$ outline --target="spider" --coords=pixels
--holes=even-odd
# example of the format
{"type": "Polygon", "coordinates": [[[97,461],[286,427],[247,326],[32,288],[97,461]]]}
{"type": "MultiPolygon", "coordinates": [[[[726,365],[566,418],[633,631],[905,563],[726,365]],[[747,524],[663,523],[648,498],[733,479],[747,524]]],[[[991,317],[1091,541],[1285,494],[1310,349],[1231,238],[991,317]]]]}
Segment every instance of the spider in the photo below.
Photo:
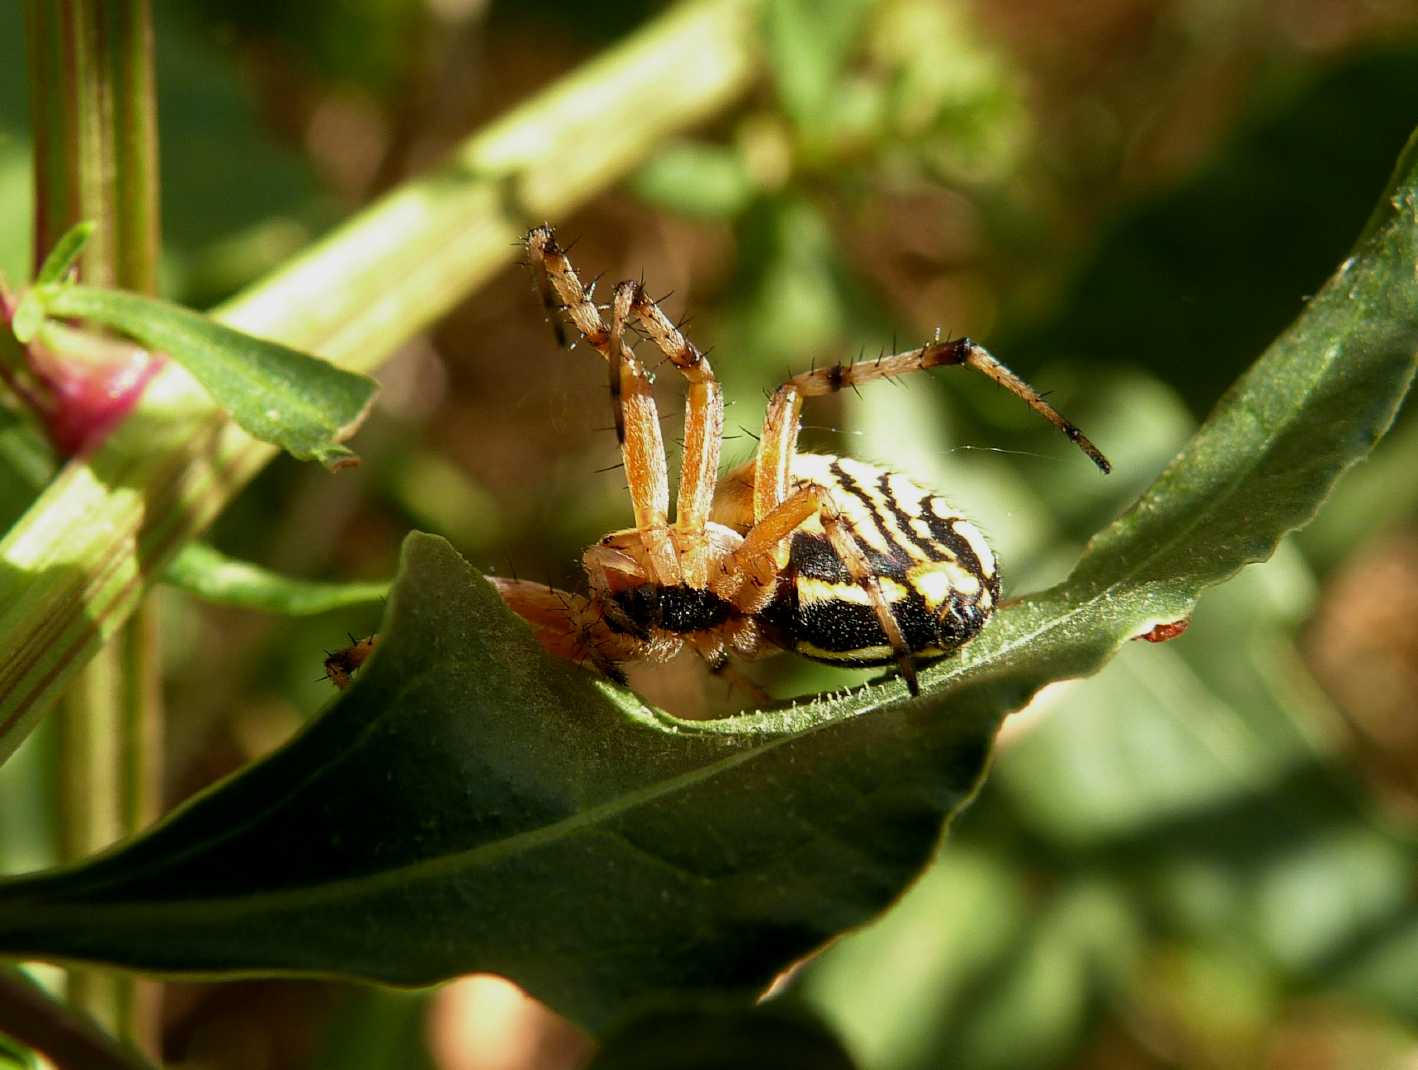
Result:
{"type": "Polygon", "coordinates": [[[328,651],[324,664],[324,678],[329,680],[338,690],[346,690],[351,684],[354,676],[372,653],[377,643],[377,636],[373,635],[357,640],[351,633],[349,637],[351,645],[333,652],[328,651]]]}
{"type": "Polygon", "coordinates": [[[1000,583],[994,556],[979,529],[945,501],[899,474],[846,457],[798,453],[797,442],[803,400],[886,378],[946,365],[971,366],[1015,394],[1069,437],[1106,475],[1111,465],[1094,445],[1029,386],[969,338],[937,339],[910,351],[852,364],[839,363],[790,377],[770,396],[755,457],[718,479],[725,402],[710,363],[635,281],[620,282],[611,294],[608,322],[547,224],[526,234],[527,261],[549,317],[564,342],[561,314],[605,360],[635,526],[603,536],[582,555],[590,590],[584,595],[516,579],[490,578],[508,606],[529,622],[545,649],[624,684],[625,663],[666,660],[688,647],[717,672],[727,668],[731,655],[750,660],[785,649],[835,666],[897,666],[911,694],[920,693],[915,662],[951,654],[979,632],[1000,600],[1000,583]],[[637,335],[653,342],[688,383],[682,472],[673,520],[669,510],[668,464],[649,375],[632,350],[637,335]]]}

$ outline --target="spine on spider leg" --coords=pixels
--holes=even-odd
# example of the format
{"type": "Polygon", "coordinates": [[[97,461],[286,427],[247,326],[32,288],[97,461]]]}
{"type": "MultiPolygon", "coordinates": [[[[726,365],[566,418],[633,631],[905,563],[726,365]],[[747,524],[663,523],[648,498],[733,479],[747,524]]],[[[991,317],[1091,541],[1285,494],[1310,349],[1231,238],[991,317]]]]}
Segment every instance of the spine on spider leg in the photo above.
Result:
{"type": "Polygon", "coordinates": [[[959,365],[973,368],[1022,399],[1029,407],[1056,427],[1087,455],[1104,474],[1111,473],[1111,464],[1103,454],[1079,428],[1060,414],[1030,385],[967,335],[954,339],[933,341],[910,353],[897,354],[877,361],[874,366],[879,370],[883,365],[892,370],[888,374],[938,366],[959,365]]]}
{"type": "Polygon", "coordinates": [[[695,546],[686,556],[686,582],[696,587],[707,584],[707,545],[704,532],[713,501],[722,441],[723,419],[723,393],[708,359],[669,318],[638,282],[622,282],[615,290],[613,326],[631,315],[646,334],[688,382],[682,475],[676,509],[676,526],[695,546]]]}
{"type": "Polygon", "coordinates": [[[963,363],[981,372],[1025,401],[1031,408],[1061,431],[1092,460],[1105,475],[1111,473],[1111,464],[1102,453],[1082,432],[1079,428],[1060,414],[1031,386],[1005,366],[986,350],[965,336],[958,340],[965,350],[963,363]]]}
{"type": "Polygon", "coordinates": [[[537,281],[538,295],[556,320],[556,313],[563,311],[571,318],[573,325],[592,347],[605,354],[608,340],[607,329],[588,293],[575,272],[565,251],[557,241],[554,230],[550,225],[544,224],[529,231],[526,240],[529,264],[537,281]],[[551,300],[553,292],[560,301],[559,307],[551,300]]]}

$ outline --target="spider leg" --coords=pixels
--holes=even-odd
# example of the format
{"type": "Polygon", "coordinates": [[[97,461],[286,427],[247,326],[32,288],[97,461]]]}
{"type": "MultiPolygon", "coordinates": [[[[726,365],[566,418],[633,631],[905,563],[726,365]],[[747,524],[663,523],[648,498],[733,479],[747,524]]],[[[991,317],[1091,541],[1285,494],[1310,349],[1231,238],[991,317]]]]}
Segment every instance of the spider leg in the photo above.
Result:
{"type": "Polygon", "coordinates": [[[609,329],[548,225],[532,229],[527,236],[528,256],[535,272],[544,272],[580,335],[609,362],[618,433],[637,528],[640,532],[657,582],[669,585],[680,583],[679,561],[669,534],[668,511],[669,503],[668,468],[657,411],[648,374],[623,341],[627,311],[614,306],[612,323],[609,329]]]}
{"type": "Polygon", "coordinates": [[[935,362],[942,364],[961,363],[982,373],[1023,400],[1032,409],[1062,432],[1089,457],[1105,475],[1111,472],[1111,464],[1101,452],[1078,428],[1059,413],[1032,387],[995,358],[992,354],[965,336],[952,342],[936,342],[923,348],[920,352],[935,351],[944,348],[948,356],[935,362]],[[955,352],[964,354],[959,360],[954,358],[955,352]]]}
{"type": "Polygon", "coordinates": [[[917,349],[878,358],[820,368],[791,377],[778,388],[769,403],[755,469],[754,516],[759,521],[788,496],[803,399],[823,395],[883,378],[888,378],[947,365],[970,366],[1017,395],[1076,444],[1105,474],[1112,468],[1106,458],[1079,429],[1056,411],[1040,394],[972,340],[963,337],[951,340],[937,340],[917,349]]]}
{"type": "MultiPolygon", "coordinates": [[[[844,519],[827,487],[810,483],[802,485],[784,501],[776,506],[746,534],[743,542],[728,559],[723,573],[728,579],[720,595],[741,604],[745,585],[751,583],[757,586],[776,573],[786,564],[787,539],[807,518],[816,515],[835,554],[846,568],[853,582],[863,589],[911,694],[920,694],[912,653],[866,555],[844,519]]],[[[744,607],[750,612],[760,607],[744,607]]]]}
{"type": "Polygon", "coordinates": [[[788,564],[788,538],[806,520],[818,511],[818,495],[812,485],[801,488],[775,507],[747,531],[742,542],[721,564],[714,589],[719,596],[734,603],[746,613],[756,612],[770,598],[773,578],[788,564]],[[744,593],[749,584],[755,589],[753,593],[744,593]]]}
{"type": "Polygon", "coordinates": [[[488,580],[510,608],[529,623],[538,642],[549,652],[577,664],[594,668],[613,681],[624,684],[625,676],[619,665],[636,657],[636,645],[631,637],[618,634],[609,628],[593,602],[584,596],[556,589],[545,584],[489,576],[488,580]]]}
{"type": "Polygon", "coordinates": [[[566,348],[569,341],[564,325],[560,317],[561,305],[547,268],[545,258],[537,253],[529,236],[527,246],[529,254],[527,264],[530,269],[533,281],[533,287],[546,315],[547,322],[551,325],[558,348],[566,348]]]}
{"type": "Polygon", "coordinates": [[[708,585],[709,547],[705,531],[715,492],[723,428],[724,408],[722,389],[707,358],[697,349],[646,294],[641,283],[626,280],[616,287],[613,306],[618,315],[624,306],[626,316],[633,316],[642,329],[688,381],[682,472],[676,507],[675,528],[679,536],[683,582],[692,587],[703,588],[708,585]]]}

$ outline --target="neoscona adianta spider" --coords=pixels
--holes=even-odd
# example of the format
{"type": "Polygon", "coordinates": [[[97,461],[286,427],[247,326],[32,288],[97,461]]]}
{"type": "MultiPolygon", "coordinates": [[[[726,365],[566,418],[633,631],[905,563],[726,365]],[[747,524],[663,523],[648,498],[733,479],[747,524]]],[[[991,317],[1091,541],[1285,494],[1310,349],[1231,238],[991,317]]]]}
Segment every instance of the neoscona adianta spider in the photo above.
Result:
{"type": "Polygon", "coordinates": [[[1017,395],[1069,437],[1106,474],[1110,464],[1088,439],[1029,386],[968,338],[934,341],[917,349],[849,365],[837,364],[791,377],[771,396],[755,458],[717,479],[724,413],[722,391],[709,362],[634,281],[621,282],[613,291],[608,325],[548,225],[532,229],[525,238],[529,265],[557,331],[563,311],[586,342],[606,359],[616,423],[634,516],[634,527],[606,535],[582,555],[590,592],[581,595],[526,581],[491,578],[507,605],[530,623],[544,648],[623,683],[625,662],[664,661],[688,646],[717,671],[733,656],[750,659],[783,650],[840,666],[897,665],[912,695],[918,693],[915,661],[948,655],[980,631],[999,600],[1000,585],[993,555],[981,532],[941,499],[902,476],[849,458],[796,452],[802,401],[847,387],[943,365],[969,365],[1017,395]],[[630,345],[633,334],[650,339],[688,382],[683,464],[675,514],[670,517],[668,465],[649,377],[630,345]]]}

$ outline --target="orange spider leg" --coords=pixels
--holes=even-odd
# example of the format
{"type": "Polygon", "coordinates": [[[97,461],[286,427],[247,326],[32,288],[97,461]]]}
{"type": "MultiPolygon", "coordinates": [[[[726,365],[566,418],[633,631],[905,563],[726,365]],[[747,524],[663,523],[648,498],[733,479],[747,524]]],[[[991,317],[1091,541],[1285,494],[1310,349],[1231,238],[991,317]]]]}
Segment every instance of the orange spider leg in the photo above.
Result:
{"type": "MultiPolygon", "coordinates": [[[[744,606],[742,595],[744,585],[751,583],[756,588],[766,588],[768,580],[787,564],[788,539],[805,520],[816,515],[835,554],[842,562],[854,583],[863,589],[911,694],[919,694],[919,689],[912,654],[867,557],[838,509],[828,488],[810,483],[802,485],[790,496],[774,508],[746,534],[743,542],[730,557],[724,573],[729,579],[720,595],[733,600],[749,613],[761,609],[760,605],[744,606]]],[[[755,593],[754,602],[762,601],[755,593]]]]}
{"type": "Polygon", "coordinates": [[[549,226],[535,227],[527,236],[528,258],[539,280],[545,275],[581,336],[608,360],[613,373],[618,366],[619,374],[614,376],[613,393],[622,453],[636,525],[641,534],[656,583],[671,585],[681,582],[678,560],[669,532],[668,511],[669,500],[667,463],[656,407],[647,373],[623,342],[624,325],[629,309],[616,302],[609,330],[549,226]]]}
{"type": "Polygon", "coordinates": [[[722,438],[724,410],[722,389],[707,358],[677,328],[637,282],[629,281],[618,284],[613,305],[618,311],[624,301],[645,332],[688,381],[682,471],[676,507],[675,527],[681,552],[680,561],[684,583],[695,588],[707,588],[710,552],[705,530],[714,497],[722,438]]]}
{"type": "Polygon", "coordinates": [[[754,493],[754,520],[760,520],[788,496],[792,461],[795,453],[801,407],[805,397],[821,396],[881,378],[888,378],[941,366],[964,365],[975,369],[1015,394],[1072,440],[1105,474],[1111,470],[1108,460],[1077,427],[1058,413],[1040,394],[969,338],[935,341],[917,349],[847,365],[840,363],[794,376],[777,389],[768,406],[755,472],[754,493]]]}
{"type": "Polygon", "coordinates": [[[818,496],[812,485],[800,489],[778,505],[747,531],[743,541],[720,565],[720,579],[714,586],[715,593],[726,600],[733,602],[746,613],[756,612],[772,595],[772,579],[787,565],[789,536],[806,520],[819,510],[818,496]],[[756,591],[745,598],[743,589],[751,584],[756,591]]]}
{"type": "Polygon", "coordinates": [[[625,678],[618,665],[637,656],[635,640],[610,630],[590,599],[543,584],[497,577],[488,577],[508,607],[529,623],[538,642],[549,652],[577,664],[593,667],[612,680],[623,683],[625,678]]]}

